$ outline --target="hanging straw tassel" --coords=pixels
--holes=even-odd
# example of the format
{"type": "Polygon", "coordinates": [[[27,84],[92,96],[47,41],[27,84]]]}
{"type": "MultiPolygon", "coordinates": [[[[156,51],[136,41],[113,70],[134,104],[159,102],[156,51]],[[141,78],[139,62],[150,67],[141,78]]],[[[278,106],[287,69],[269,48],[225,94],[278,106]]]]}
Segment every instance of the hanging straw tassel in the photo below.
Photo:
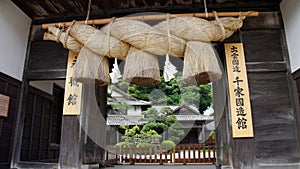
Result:
{"type": "Polygon", "coordinates": [[[188,41],[187,43],[187,47],[186,47],[184,60],[183,75],[182,74],[183,79],[186,83],[195,84],[204,84],[215,81],[221,78],[222,74],[218,61],[213,48],[211,44],[209,43],[202,42],[198,41],[188,41]]]}
{"type": "Polygon", "coordinates": [[[94,83],[97,85],[102,86],[106,85],[110,83],[109,72],[109,62],[107,57],[99,55],[93,52],[86,47],[84,45],[81,50],[78,56],[73,77],[74,79],[75,80],[79,82],[92,84],[94,83]]]}
{"type": "Polygon", "coordinates": [[[144,51],[138,49],[132,46],[129,51],[126,60],[124,70],[123,80],[130,83],[140,85],[152,85],[159,84],[160,82],[160,73],[158,61],[157,56],[154,55],[144,51]]]}

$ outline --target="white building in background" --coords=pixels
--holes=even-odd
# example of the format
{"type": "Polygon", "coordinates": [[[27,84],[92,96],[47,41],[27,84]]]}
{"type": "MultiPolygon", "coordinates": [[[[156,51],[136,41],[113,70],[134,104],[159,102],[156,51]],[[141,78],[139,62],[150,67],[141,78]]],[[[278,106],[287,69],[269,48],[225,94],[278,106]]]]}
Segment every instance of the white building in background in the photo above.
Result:
{"type": "Polygon", "coordinates": [[[151,107],[151,102],[140,100],[137,99],[124,92],[118,88],[116,87],[112,87],[111,91],[108,91],[109,94],[110,92],[110,96],[108,99],[108,105],[111,106],[114,104],[124,104],[128,105],[128,109],[126,109],[126,112],[118,112],[124,115],[133,116],[141,115],[141,112],[145,110],[149,107],[151,107]]]}

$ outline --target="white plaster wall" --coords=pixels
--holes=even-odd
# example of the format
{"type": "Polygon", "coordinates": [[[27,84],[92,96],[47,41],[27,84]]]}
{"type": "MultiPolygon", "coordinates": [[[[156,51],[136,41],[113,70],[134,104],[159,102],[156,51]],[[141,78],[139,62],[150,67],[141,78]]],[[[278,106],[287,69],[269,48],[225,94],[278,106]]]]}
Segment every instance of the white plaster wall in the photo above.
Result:
{"type": "Polygon", "coordinates": [[[111,96],[113,98],[122,98],[125,97],[120,94],[114,91],[112,91],[111,96]]]}
{"type": "Polygon", "coordinates": [[[284,22],[284,26],[286,35],[287,42],[289,53],[291,65],[291,69],[293,73],[294,72],[298,69],[300,68],[300,1],[298,0],[283,0],[280,5],[283,18],[284,22]]]}
{"type": "Polygon", "coordinates": [[[0,70],[1,72],[22,81],[23,70],[27,45],[28,36],[30,31],[31,19],[28,17],[17,7],[9,0],[0,0],[0,70]]]}
{"type": "Polygon", "coordinates": [[[127,110],[127,115],[141,115],[142,109],[141,111],[141,106],[131,106],[131,108],[127,110]]]}

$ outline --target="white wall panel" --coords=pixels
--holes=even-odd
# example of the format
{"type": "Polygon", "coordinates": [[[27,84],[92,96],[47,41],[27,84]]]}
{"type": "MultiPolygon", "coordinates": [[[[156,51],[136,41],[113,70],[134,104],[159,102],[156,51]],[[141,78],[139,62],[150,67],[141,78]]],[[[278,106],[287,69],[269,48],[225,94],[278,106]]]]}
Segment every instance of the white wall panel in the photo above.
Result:
{"type": "Polygon", "coordinates": [[[30,31],[31,19],[25,15],[22,11],[9,0],[0,0],[0,71],[6,74],[19,80],[22,80],[23,71],[26,51],[29,32],[30,31]]]}

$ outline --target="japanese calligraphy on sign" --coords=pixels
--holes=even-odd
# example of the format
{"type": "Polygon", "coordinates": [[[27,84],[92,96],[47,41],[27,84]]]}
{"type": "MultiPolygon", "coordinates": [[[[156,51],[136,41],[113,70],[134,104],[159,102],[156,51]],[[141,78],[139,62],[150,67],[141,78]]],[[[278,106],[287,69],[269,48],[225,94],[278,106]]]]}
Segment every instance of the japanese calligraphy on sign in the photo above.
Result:
{"type": "Polygon", "coordinates": [[[74,70],[77,58],[77,54],[74,53],[70,51],[69,54],[67,72],[65,86],[64,106],[63,115],[80,115],[81,107],[81,102],[82,88],[82,84],[74,80],[73,77],[74,70]]]}
{"type": "Polygon", "coordinates": [[[9,106],[10,98],[11,97],[1,94],[0,95],[0,116],[4,117],[8,117],[9,106]]]}
{"type": "Polygon", "coordinates": [[[251,109],[249,92],[247,75],[245,62],[244,51],[242,43],[229,43],[225,45],[227,71],[229,87],[230,101],[231,112],[232,122],[232,126],[233,138],[254,137],[252,121],[252,116],[251,109]]]}

